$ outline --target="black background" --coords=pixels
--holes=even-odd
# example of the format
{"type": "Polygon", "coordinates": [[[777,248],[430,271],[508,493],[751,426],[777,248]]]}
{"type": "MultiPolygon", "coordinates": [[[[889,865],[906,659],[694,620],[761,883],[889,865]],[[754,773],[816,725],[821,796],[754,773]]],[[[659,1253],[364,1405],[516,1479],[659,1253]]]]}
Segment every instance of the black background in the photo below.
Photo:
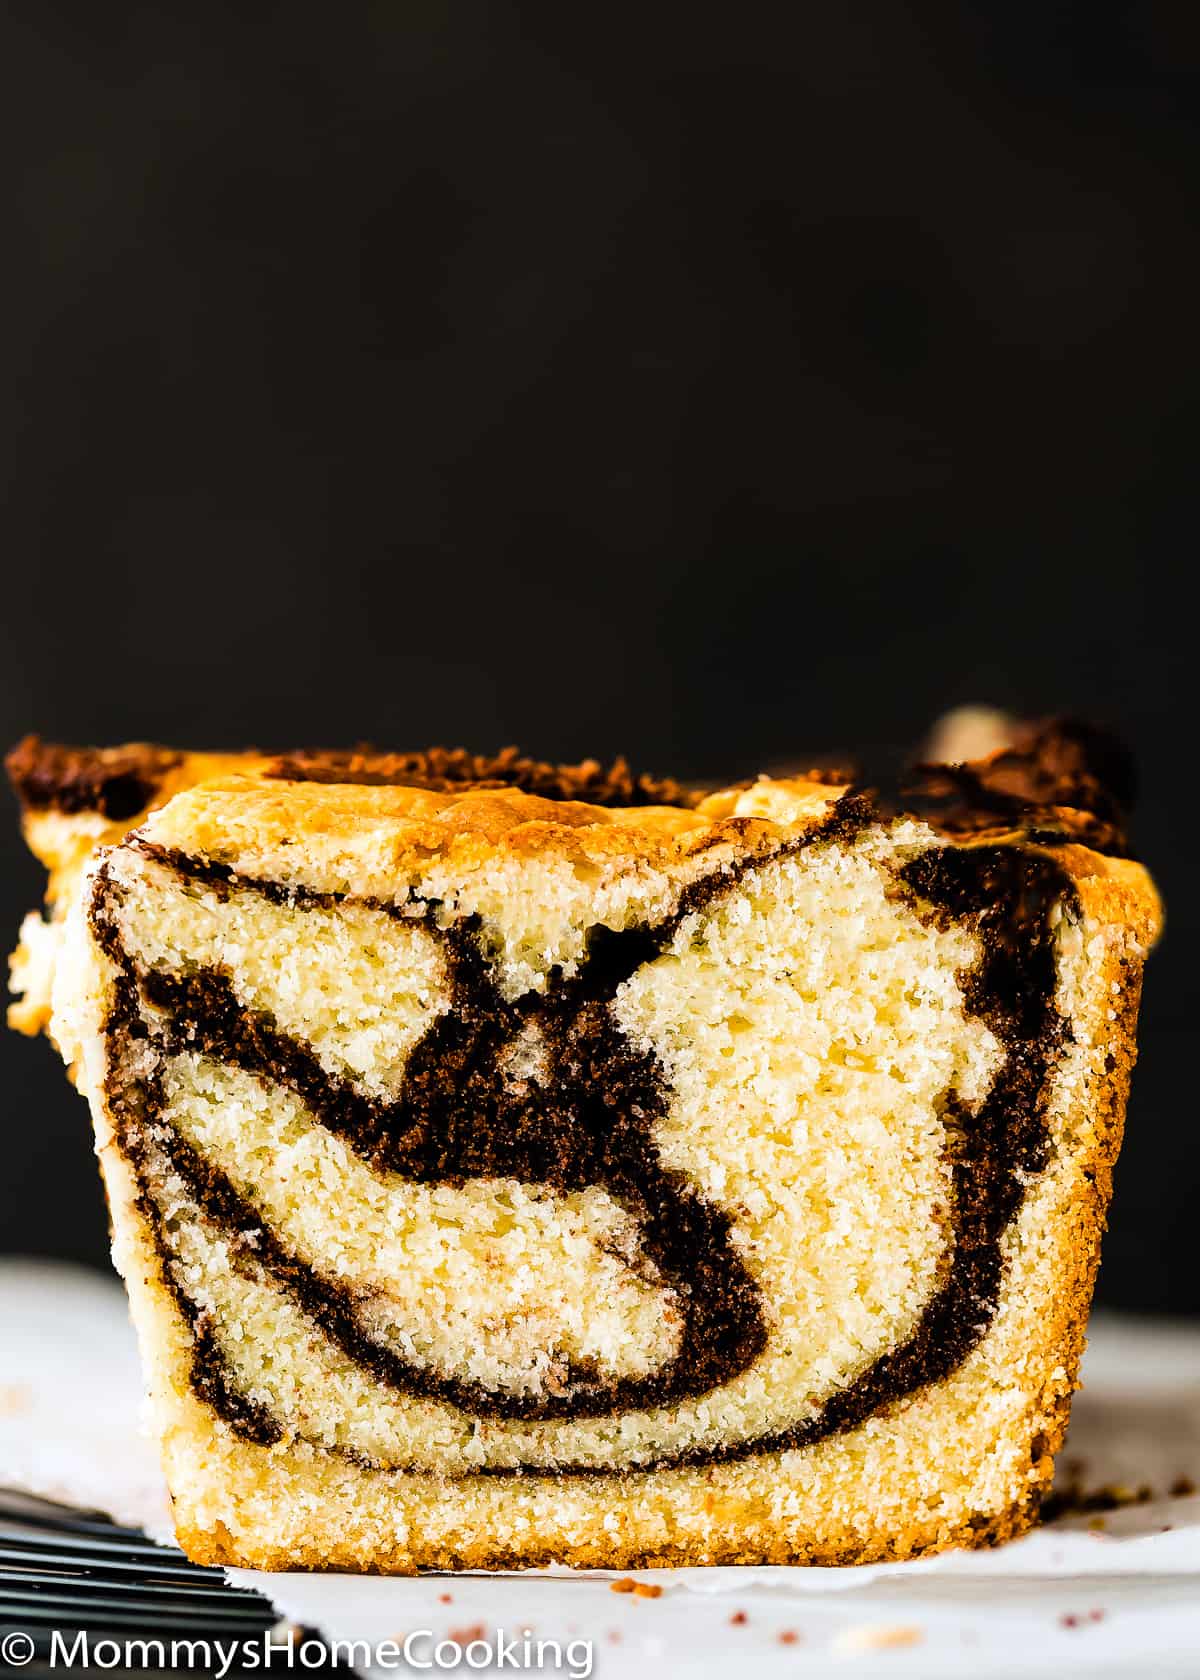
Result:
{"type": "MultiPolygon", "coordinates": [[[[1170,901],[1170,934],[1149,968],[1142,1055],[1100,1292],[1109,1305],[1200,1311],[1196,1199],[1200,1170],[1188,954],[1198,934],[1189,854],[1195,612],[1180,589],[1196,554],[1199,29],[1195,7],[1058,5],[639,8],[434,3],[65,9],[44,1],[5,9],[1,106],[13,175],[2,261],[0,734],[213,745],[508,743],[551,757],[628,751],[643,768],[688,774],[741,773],[823,749],[910,743],[946,705],[981,699],[1031,713],[1065,708],[1120,725],[1143,765],[1140,843],[1170,901]]],[[[84,1113],[48,1047],[3,1034],[0,1247],[103,1259],[106,1235],[84,1113]]],[[[9,818],[3,833],[2,919],[7,938],[40,889],[9,818]]]]}

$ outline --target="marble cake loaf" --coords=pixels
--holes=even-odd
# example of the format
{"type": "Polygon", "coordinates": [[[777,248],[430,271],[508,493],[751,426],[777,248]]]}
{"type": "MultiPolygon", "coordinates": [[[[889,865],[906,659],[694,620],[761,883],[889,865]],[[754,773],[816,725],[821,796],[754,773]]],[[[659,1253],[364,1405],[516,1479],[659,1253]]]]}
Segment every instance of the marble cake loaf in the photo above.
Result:
{"type": "Polygon", "coordinates": [[[24,743],[9,757],[30,843],[51,872],[49,919],[29,919],[15,963],[15,1025],[49,1031],[91,1104],[119,1268],[128,1287],[181,1544],[199,1562],[359,1569],[868,1561],[1002,1539],[1034,1520],[1068,1417],[1126,1100],[1142,964],[1160,916],[1150,877],[1124,854],[1118,810],[1085,732],[1045,729],[971,767],[927,767],[888,799],[833,772],[775,778],[707,795],[613,771],[446,753],[212,757],[134,747],[95,752],[24,743]]]}

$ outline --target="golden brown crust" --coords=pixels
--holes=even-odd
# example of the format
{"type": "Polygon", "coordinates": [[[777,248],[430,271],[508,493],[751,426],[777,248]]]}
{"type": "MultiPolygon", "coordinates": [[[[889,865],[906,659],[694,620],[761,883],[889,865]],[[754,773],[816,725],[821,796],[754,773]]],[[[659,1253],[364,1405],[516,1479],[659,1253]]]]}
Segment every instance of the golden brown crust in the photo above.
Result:
{"type": "Polygon", "coordinates": [[[1140,867],[1098,859],[1107,866],[1102,873],[1093,866],[1094,853],[1074,858],[1076,886],[1085,915],[1104,925],[1127,925],[1131,937],[1109,949],[1102,972],[1101,991],[1117,1001],[1105,1055],[1105,1077],[1093,1081],[1089,1094],[1095,1144],[1082,1166],[1083,1181],[1091,1187],[1061,1216],[1060,1272],[1052,1306],[1051,1336],[1058,1342],[1070,1385],[1048,1401],[1049,1427],[1044,1430],[1044,1469],[1038,1484],[1038,1500],[1048,1496],[1053,1476],[1053,1461],[1063,1442],[1069,1422],[1071,1397],[1079,1385],[1079,1371],[1087,1340],[1087,1328],[1111,1197],[1114,1167],[1120,1151],[1133,1070],[1137,1057],[1136,1033],[1145,955],[1161,928],[1161,905],[1149,879],[1140,867]]]}
{"type": "MultiPolygon", "coordinates": [[[[1038,1521],[1040,1499],[1034,1494],[995,1518],[966,1520],[955,1524],[929,1522],[879,1533],[867,1540],[848,1530],[842,1539],[823,1539],[799,1548],[782,1540],[774,1544],[747,1546],[732,1536],[701,1548],[684,1544],[646,1549],[613,1542],[571,1543],[570,1564],[573,1568],[622,1572],[641,1569],[738,1566],[846,1567],[916,1560],[953,1550],[990,1548],[1024,1536],[1038,1521]]],[[[564,1564],[563,1547],[525,1550],[498,1548],[487,1541],[446,1549],[424,1548],[416,1560],[406,1547],[382,1547],[367,1556],[352,1546],[277,1547],[237,1541],[221,1523],[204,1530],[176,1521],[176,1542],[193,1563],[210,1566],[254,1568],[269,1572],[341,1570],[378,1575],[543,1569],[564,1564]]]]}

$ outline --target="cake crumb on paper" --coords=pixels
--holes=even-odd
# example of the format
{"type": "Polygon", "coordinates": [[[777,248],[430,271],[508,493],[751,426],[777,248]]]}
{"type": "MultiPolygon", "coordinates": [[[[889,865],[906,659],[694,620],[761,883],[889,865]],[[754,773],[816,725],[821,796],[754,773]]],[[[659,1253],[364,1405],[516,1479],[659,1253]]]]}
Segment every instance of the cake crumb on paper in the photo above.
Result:
{"type": "Polygon", "coordinates": [[[1059,1618],[1059,1625],[1067,1629],[1075,1629],[1090,1624],[1094,1624],[1104,1620],[1107,1612],[1101,1608],[1094,1608],[1086,1612],[1080,1613],[1064,1613],[1059,1618]]]}
{"type": "Polygon", "coordinates": [[[637,1581],[630,1577],[623,1577],[610,1582],[610,1590],[617,1593],[628,1594],[647,1599],[657,1599],[662,1595],[663,1589],[662,1585],[637,1581]]]}
{"type": "Polygon", "coordinates": [[[891,1625],[865,1624],[844,1630],[833,1639],[832,1647],[836,1652],[849,1654],[888,1649],[897,1649],[915,1646],[923,1642],[924,1636],[923,1630],[919,1626],[900,1624],[891,1625]]]}

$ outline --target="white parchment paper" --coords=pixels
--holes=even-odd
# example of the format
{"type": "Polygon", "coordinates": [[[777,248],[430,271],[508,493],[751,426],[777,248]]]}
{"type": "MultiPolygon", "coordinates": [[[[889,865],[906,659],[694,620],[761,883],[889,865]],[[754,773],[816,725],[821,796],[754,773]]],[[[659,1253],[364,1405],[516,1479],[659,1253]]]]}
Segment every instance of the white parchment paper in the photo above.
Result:
{"type": "MultiPolygon", "coordinates": [[[[568,1571],[398,1579],[228,1570],[231,1581],[261,1590],[288,1617],[338,1640],[378,1643],[418,1633],[414,1651],[427,1657],[436,1639],[507,1638],[590,1643],[593,1674],[627,1680],[658,1674],[895,1676],[1200,1675],[1200,1496],[1168,1497],[1182,1477],[1200,1485],[1200,1328],[1102,1318],[1094,1326],[1064,1463],[1081,1458],[1087,1486],[1150,1484],[1157,1497],[1104,1515],[1064,1518],[1007,1547],[910,1563],[849,1569],[697,1569],[636,1572],[636,1579],[664,1589],[655,1599],[614,1591],[611,1573],[568,1571]]],[[[123,1296],[115,1282],[53,1263],[0,1263],[0,1486],[91,1509],[169,1540],[170,1517],[154,1451],[139,1429],[141,1381],[123,1296]]]]}

